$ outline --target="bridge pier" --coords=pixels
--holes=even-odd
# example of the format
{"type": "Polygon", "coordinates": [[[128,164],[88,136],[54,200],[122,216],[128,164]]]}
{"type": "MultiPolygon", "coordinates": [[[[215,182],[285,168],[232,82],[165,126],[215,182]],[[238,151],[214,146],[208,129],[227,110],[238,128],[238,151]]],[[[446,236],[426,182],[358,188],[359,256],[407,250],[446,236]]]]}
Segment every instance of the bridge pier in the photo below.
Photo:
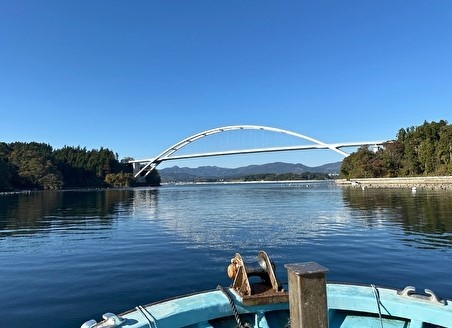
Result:
{"type": "Polygon", "coordinates": [[[372,150],[375,154],[376,153],[381,149],[381,146],[376,144],[372,146],[372,150]]]}
{"type": "Polygon", "coordinates": [[[133,167],[133,175],[136,176],[140,170],[141,168],[141,164],[137,162],[134,162],[132,163],[133,167]]]}

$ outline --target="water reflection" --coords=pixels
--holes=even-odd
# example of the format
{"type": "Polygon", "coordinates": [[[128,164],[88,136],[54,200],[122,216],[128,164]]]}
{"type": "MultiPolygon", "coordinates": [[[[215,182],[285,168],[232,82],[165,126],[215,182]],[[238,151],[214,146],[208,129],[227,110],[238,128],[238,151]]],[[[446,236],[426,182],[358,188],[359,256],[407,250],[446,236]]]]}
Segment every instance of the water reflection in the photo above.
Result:
{"type": "Polygon", "coordinates": [[[157,215],[158,211],[158,196],[159,188],[136,188],[133,193],[132,211],[133,215],[137,215],[152,216],[157,215]]]}
{"type": "Polygon", "coordinates": [[[151,221],[193,242],[192,247],[209,247],[222,248],[240,239],[244,248],[251,245],[269,246],[280,245],[320,244],[330,236],[354,236],[369,229],[387,228],[396,229],[401,232],[397,237],[407,246],[419,248],[450,248],[452,244],[452,193],[445,191],[431,191],[419,190],[414,193],[410,190],[378,189],[333,188],[329,185],[312,184],[307,188],[280,185],[192,186],[114,190],[52,191],[24,194],[0,195],[0,237],[48,232],[69,229],[75,230],[110,229],[114,218],[129,218],[137,217],[151,221]]]}
{"type": "Polygon", "coordinates": [[[354,219],[361,220],[365,220],[367,224],[372,225],[380,224],[384,225],[391,224],[398,224],[404,232],[404,236],[402,239],[407,245],[420,248],[432,248],[445,247],[450,248],[452,245],[452,193],[448,191],[438,190],[428,190],[412,192],[411,190],[397,189],[369,189],[363,190],[356,188],[345,188],[343,191],[344,204],[355,211],[354,219]]]}
{"type": "Polygon", "coordinates": [[[178,240],[185,240],[189,248],[196,249],[210,248],[214,250],[229,250],[232,254],[239,248],[255,254],[262,249],[269,249],[297,245],[321,245],[325,239],[351,235],[349,231],[357,234],[365,230],[362,223],[351,222],[362,228],[350,229],[350,216],[347,210],[343,208],[340,190],[326,186],[292,187],[277,185],[205,185],[203,186],[182,186],[161,188],[155,200],[149,195],[147,201],[139,201],[141,214],[153,225],[157,225],[178,236],[178,240]]]}
{"type": "Polygon", "coordinates": [[[395,238],[408,247],[448,249],[452,246],[452,194],[444,191],[421,192],[413,193],[409,190],[338,189],[327,186],[312,188],[288,188],[275,185],[271,186],[255,186],[206,186],[163,187],[158,194],[135,193],[136,207],[142,216],[187,240],[192,248],[210,247],[216,249],[233,249],[238,244],[244,249],[257,251],[262,248],[282,247],[292,245],[323,245],[328,238],[342,238],[344,242],[374,239],[377,232],[381,235],[389,233],[389,237],[380,236],[379,241],[389,238],[395,238]]]}
{"type": "Polygon", "coordinates": [[[88,222],[92,222],[91,226],[97,225],[107,227],[111,224],[111,219],[116,216],[119,208],[123,208],[130,209],[133,198],[133,191],[129,190],[105,190],[79,191],[49,191],[13,194],[5,195],[0,195],[0,237],[28,234],[51,231],[63,227],[79,226],[84,227],[88,222]]]}

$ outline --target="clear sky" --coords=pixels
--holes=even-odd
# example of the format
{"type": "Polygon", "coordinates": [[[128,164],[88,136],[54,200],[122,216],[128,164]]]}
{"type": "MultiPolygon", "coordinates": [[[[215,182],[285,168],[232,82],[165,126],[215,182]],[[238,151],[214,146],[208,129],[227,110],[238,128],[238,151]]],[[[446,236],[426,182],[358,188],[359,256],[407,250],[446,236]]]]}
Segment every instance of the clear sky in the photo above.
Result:
{"type": "MultiPolygon", "coordinates": [[[[71,0],[1,0],[0,5],[0,141],[45,142],[58,149],[65,145],[92,148],[109,148],[123,157],[146,158],[152,157],[184,138],[205,130],[227,125],[248,124],[271,126],[300,133],[328,143],[393,139],[400,128],[420,125],[425,121],[452,120],[452,0],[315,0],[279,1],[163,0],[157,1],[71,0]]],[[[268,159],[302,163],[313,166],[341,160],[340,155],[327,151],[303,153],[279,153],[268,159]]],[[[200,165],[241,166],[244,156],[229,162],[219,158],[215,162],[199,161],[200,165]]],[[[181,166],[199,166],[192,163],[170,163],[181,166]]],[[[258,164],[251,155],[247,164],[258,164]]],[[[257,161],[268,161],[262,154],[257,161]]]]}

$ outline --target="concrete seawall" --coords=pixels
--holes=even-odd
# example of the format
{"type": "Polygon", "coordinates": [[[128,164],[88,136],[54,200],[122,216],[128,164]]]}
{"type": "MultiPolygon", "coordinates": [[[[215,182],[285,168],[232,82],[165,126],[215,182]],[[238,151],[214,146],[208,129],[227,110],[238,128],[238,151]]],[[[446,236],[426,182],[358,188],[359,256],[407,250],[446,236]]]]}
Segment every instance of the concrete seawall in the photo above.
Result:
{"type": "Polygon", "coordinates": [[[452,190],[452,176],[436,176],[434,177],[414,177],[392,178],[373,178],[343,179],[339,179],[335,180],[338,186],[364,188],[400,188],[433,189],[452,190]]]}

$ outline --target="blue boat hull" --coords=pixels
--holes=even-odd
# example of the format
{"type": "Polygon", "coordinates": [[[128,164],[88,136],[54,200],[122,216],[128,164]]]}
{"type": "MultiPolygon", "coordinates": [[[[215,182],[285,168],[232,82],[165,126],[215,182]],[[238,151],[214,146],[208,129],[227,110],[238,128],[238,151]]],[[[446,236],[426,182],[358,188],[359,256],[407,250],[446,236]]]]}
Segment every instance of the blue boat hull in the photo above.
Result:
{"type": "MultiPolygon", "coordinates": [[[[401,295],[397,290],[371,286],[327,283],[327,298],[329,322],[329,328],[341,328],[364,327],[387,328],[398,327],[411,328],[452,327],[452,307],[450,301],[444,300],[440,302],[433,296],[427,295],[421,296],[414,293],[408,293],[401,295]]],[[[82,327],[87,328],[117,327],[144,328],[155,327],[217,328],[218,327],[236,327],[237,323],[228,298],[221,290],[212,290],[138,307],[118,316],[106,313],[104,321],[97,323],[93,320],[85,323],[82,327]]],[[[256,328],[290,327],[289,303],[280,303],[250,306],[244,306],[239,295],[230,289],[230,294],[242,322],[256,328]]]]}

